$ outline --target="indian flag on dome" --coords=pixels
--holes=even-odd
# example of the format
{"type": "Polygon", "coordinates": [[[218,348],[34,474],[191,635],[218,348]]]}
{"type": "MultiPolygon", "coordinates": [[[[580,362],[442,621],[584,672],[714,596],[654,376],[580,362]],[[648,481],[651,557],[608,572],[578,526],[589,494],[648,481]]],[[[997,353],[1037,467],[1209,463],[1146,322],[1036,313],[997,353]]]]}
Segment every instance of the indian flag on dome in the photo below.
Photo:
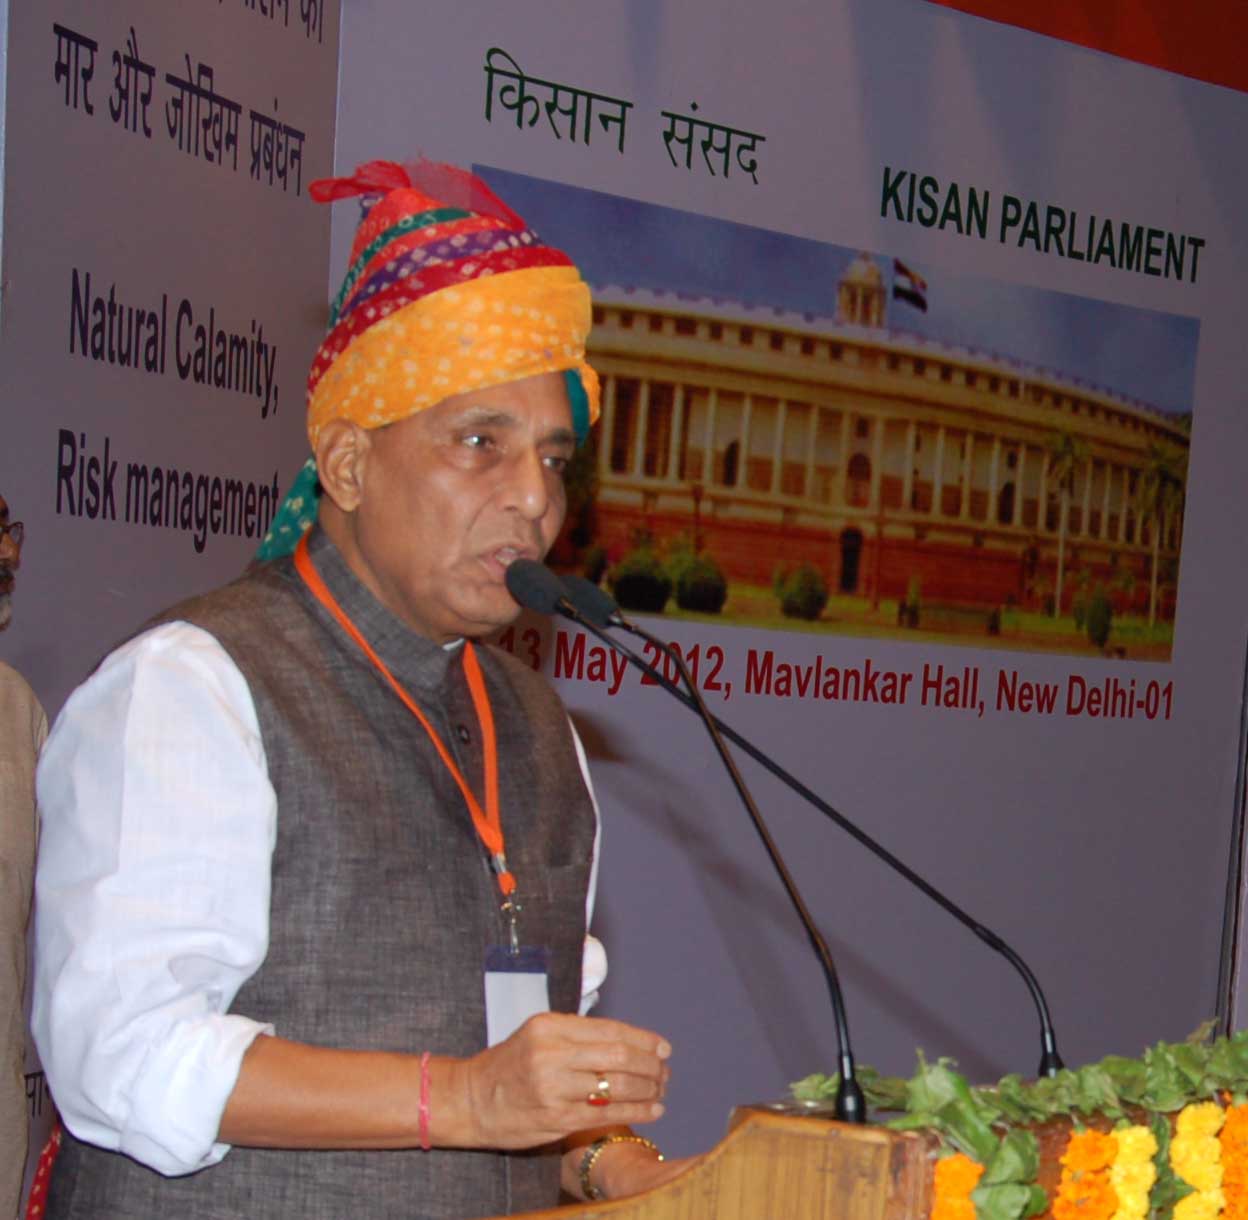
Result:
{"type": "Polygon", "coordinates": [[[899,259],[894,258],[893,263],[894,276],[892,293],[893,298],[909,304],[923,312],[927,310],[927,281],[899,259]]]}

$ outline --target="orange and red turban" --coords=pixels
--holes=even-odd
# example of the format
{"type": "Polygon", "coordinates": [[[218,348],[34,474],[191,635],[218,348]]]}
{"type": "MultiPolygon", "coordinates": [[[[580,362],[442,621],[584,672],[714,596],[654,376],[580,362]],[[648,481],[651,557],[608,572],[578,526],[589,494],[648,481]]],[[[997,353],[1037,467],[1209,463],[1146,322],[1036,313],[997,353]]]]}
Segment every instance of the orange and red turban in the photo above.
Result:
{"type": "Polygon", "coordinates": [[[314,447],[319,428],[329,419],[343,416],[369,428],[397,421],[453,395],[550,371],[574,372],[574,417],[578,407],[588,416],[577,421],[582,432],[598,415],[598,380],[583,356],[591,320],[589,290],[567,255],[545,243],[477,177],[453,167],[426,163],[408,168],[387,161],[362,165],[352,177],[312,182],[308,193],[322,203],[357,195],[373,199],[356,233],[346,277],[331,310],[330,329],[313,362],[308,381],[308,431],[314,447]]]}
{"type": "MultiPolygon", "coordinates": [[[[352,176],[311,182],[308,193],[320,203],[361,196],[364,212],[353,243],[347,275],[331,307],[330,327],[313,360],[307,383],[307,431],[314,450],[324,423],[342,417],[370,429],[399,421],[454,395],[548,372],[564,372],[576,435],[583,437],[599,415],[599,383],[583,354],[591,323],[590,291],[567,255],[545,243],[476,176],[455,167],[429,162],[412,165],[380,161],[360,165],[352,176]]],[[[261,560],[289,552],[316,515],[315,468],[304,466],[257,555],[261,560]]]]}

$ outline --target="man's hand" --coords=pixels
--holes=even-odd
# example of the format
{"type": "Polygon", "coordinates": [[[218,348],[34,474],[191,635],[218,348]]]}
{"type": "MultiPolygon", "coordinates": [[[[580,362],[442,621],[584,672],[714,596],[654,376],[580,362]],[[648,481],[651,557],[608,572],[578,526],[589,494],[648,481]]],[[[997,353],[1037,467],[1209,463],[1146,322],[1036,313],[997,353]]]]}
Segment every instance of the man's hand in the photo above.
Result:
{"type": "MultiPolygon", "coordinates": [[[[434,1056],[429,1063],[429,1136],[433,1146],[510,1150],[540,1147],[587,1128],[647,1123],[662,1116],[671,1047],[660,1035],[612,1020],[547,1013],[530,1018],[511,1038],[468,1059],[434,1056]],[[611,1104],[591,1107],[586,1100],[604,1075],[609,1087],[611,1104]]],[[[246,1053],[217,1136],[223,1143],[280,1148],[412,1148],[420,1144],[421,1055],[315,1047],[268,1035],[257,1037],[246,1053]]]]}
{"type": "Polygon", "coordinates": [[[434,1061],[433,1108],[436,1123],[440,1100],[462,1104],[465,1130],[438,1141],[468,1147],[523,1149],[557,1141],[575,1131],[603,1124],[643,1124],[663,1116],[662,1100],[669,1075],[670,1044],[657,1034],[613,1020],[549,1013],[534,1016],[505,1041],[466,1060],[434,1061]],[[586,1101],[604,1076],[609,1085],[610,1105],[597,1108],[586,1101]]]}
{"type": "Polygon", "coordinates": [[[660,1161],[650,1149],[634,1143],[620,1142],[605,1147],[594,1165],[593,1183],[607,1199],[615,1199],[653,1189],[663,1185],[696,1164],[700,1158],[692,1157],[660,1161]]]}

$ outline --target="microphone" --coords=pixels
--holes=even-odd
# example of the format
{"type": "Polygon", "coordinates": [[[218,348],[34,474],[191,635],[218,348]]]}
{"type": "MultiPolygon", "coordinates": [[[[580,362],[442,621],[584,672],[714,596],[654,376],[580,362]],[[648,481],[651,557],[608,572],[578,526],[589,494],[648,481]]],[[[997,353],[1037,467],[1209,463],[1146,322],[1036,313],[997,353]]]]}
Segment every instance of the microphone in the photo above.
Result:
{"type": "MultiPolygon", "coordinates": [[[[568,589],[558,576],[545,565],[537,561],[520,558],[508,565],[504,575],[505,585],[511,597],[522,607],[546,615],[560,613],[567,617],[576,618],[576,607],[568,599],[568,589]]],[[[610,599],[604,592],[603,596],[609,603],[610,599]]]]}
{"type": "MultiPolygon", "coordinates": [[[[849,819],[732,728],[711,714],[716,727],[730,740],[782,782],[970,930],[975,936],[1009,961],[1022,978],[1033,999],[1041,1027],[1042,1055],[1038,1070],[1040,1076],[1054,1077],[1065,1066],[1057,1050],[1055,1033],[1046,1000],[1038,980],[1021,956],[996,933],[984,926],[849,819]]],[[[584,625],[619,626],[650,641],[654,638],[624,618],[610,594],[581,576],[570,576],[564,579],[567,597],[577,613],[571,615],[557,604],[554,610],[584,625]]],[[[694,700],[643,659],[596,629],[594,634],[622,652],[635,665],[689,707],[697,710],[694,700]]],[[[659,640],[653,642],[673,656],[659,640]]]]}
{"type": "Polygon", "coordinates": [[[566,593],[575,609],[600,627],[616,626],[625,627],[626,623],[614,599],[597,584],[580,575],[569,575],[561,577],[566,593]]]}
{"type": "Polygon", "coordinates": [[[692,697],[684,699],[700,716],[798,916],[823,969],[830,994],[838,1036],[839,1085],[835,1103],[836,1115],[842,1122],[866,1122],[866,1101],[856,1076],[844,1001],[831,953],[815,923],[737,767],[678,650],[626,622],[611,598],[587,581],[570,589],[543,565],[520,559],[508,566],[505,577],[509,593],[523,606],[549,614],[552,609],[580,623],[614,649],[619,649],[635,663],[650,668],[606,635],[596,620],[618,623],[663,650],[672,659],[692,697]],[[585,604],[584,614],[577,603],[585,604]]]}

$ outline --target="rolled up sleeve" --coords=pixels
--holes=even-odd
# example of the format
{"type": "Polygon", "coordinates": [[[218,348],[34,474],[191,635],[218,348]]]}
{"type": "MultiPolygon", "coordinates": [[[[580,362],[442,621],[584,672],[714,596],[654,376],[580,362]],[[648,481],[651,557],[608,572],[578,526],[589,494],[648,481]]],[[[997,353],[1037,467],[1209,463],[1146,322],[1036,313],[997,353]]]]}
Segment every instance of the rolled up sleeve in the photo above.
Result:
{"type": "Polygon", "coordinates": [[[69,700],[49,735],[36,778],[42,833],[36,880],[33,1032],[56,1104],[69,1130],[84,1141],[123,1152],[167,1176],[189,1173],[219,1161],[229,1149],[215,1138],[243,1057],[255,1037],[274,1028],[228,1011],[240,987],[259,967],[267,952],[271,862],[277,813],[254,706],[240,672],[210,635],[181,622],[156,628],[116,651],[69,700]]]}
{"type": "MultiPolygon", "coordinates": [[[[582,962],[582,991],[578,1012],[586,1016],[598,1003],[600,990],[607,977],[608,970],[606,950],[602,942],[588,932],[584,940],[582,962]]],[[[579,767],[591,801],[595,820],[595,832],[590,877],[587,892],[586,927],[591,927],[596,897],[601,847],[601,814],[593,787],[583,744],[574,724],[568,719],[579,767]]]]}

